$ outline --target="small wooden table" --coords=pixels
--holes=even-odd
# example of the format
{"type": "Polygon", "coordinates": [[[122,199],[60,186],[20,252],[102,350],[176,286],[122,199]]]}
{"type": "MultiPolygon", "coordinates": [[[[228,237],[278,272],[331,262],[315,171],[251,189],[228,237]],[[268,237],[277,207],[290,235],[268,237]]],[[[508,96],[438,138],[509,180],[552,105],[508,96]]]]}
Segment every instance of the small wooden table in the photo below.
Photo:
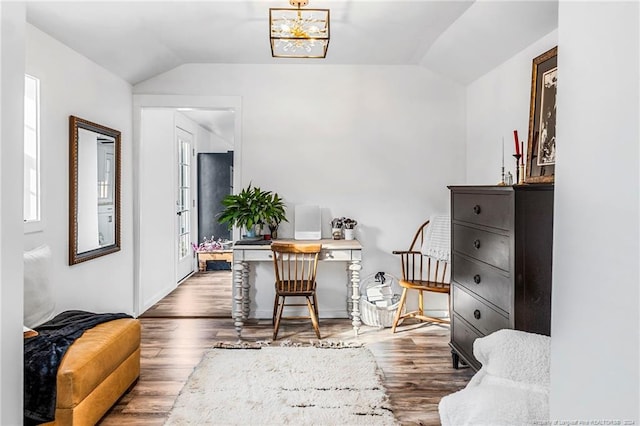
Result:
{"type": "Polygon", "coordinates": [[[226,250],[200,251],[196,251],[199,271],[206,271],[206,262],[209,260],[223,260],[231,264],[233,260],[233,250],[230,249],[226,250]]]}

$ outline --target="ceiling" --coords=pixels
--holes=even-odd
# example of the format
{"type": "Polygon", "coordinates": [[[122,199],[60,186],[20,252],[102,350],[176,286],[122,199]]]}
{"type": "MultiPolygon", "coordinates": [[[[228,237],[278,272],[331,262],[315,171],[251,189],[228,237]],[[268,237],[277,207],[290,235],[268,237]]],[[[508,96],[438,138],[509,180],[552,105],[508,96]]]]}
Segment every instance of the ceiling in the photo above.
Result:
{"type": "Polygon", "coordinates": [[[396,1],[366,0],[310,0],[309,8],[329,8],[331,12],[331,38],[327,59],[284,59],[271,57],[268,35],[268,7],[289,7],[287,0],[271,1],[211,1],[66,1],[28,1],[27,6],[28,22],[132,84],[137,83],[186,63],[269,64],[305,63],[310,64],[420,65],[451,77],[463,84],[469,83],[557,27],[557,1],[451,0],[440,1],[430,0],[396,1]]]}
{"type": "Polygon", "coordinates": [[[227,142],[232,148],[235,141],[235,111],[227,108],[218,110],[206,109],[182,108],[178,108],[179,112],[195,122],[210,132],[227,142]]]}
{"type": "Polygon", "coordinates": [[[557,0],[410,0],[310,0],[309,8],[329,8],[331,12],[331,39],[326,59],[287,59],[271,57],[268,33],[268,8],[273,7],[289,7],[288,0],[270,1],[219,0],[199,1],[47,1],[27,1],[27,21],[31,24],[134,85],[185,63],[274,64],[304,63],[319,66],[330,64],[375,65],[419,65],[466,85],[484,74],[557,27],[557,0]]]}

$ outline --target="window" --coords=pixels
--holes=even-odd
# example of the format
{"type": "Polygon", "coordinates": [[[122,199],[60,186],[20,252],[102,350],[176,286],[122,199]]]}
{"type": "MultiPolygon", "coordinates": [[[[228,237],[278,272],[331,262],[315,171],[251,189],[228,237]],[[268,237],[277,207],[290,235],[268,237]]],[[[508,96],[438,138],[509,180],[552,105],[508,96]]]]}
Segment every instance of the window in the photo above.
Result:
{"type": "Polygon", "coordinates": [[[23,216],[25,224],[25,231],[30,232],[42,229],[41,227],[40,160],[39,109],[39,79],[25,74],[24,122],[24,181],[23,204],[23,216]]]}

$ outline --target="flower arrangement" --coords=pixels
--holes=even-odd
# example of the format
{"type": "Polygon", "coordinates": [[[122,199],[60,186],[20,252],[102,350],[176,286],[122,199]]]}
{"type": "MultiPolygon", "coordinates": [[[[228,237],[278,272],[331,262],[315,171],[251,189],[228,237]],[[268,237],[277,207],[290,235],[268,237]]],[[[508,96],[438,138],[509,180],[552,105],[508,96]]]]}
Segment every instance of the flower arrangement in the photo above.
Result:
{"type": "Polygon", "coordinates": [[[332,235],[334,239],[342,239],[344,234],[344,239],[354,239],[354,231],[357,221],[353,219],[345,217],[331,219],[333,220],[331,222],[332,231],[332,235]],[[344,232],[348,230],[350,232],[344,232]]]}
{"type": "Polygon", "coordinates": [[[333,218],[331,222],[331,227],[334,229],[341,229],[343,228],[343,224],[342,219],[344,218],[333,218]]]}
{"type": "Polygon", "coordinates": [[[192,248],[194,252],[205,251],[210,251],[221,250],[225,249],[229,247],[230,241],[225,239],[219,238],[218,237],[217,241],[213,235],[210,239],[204,238],[200,244],[196,244],[192,242],[192,248]]]}
{"type": "Polygon", "coordinates": [[[331,227],[335,229],[335,228],[354,229],[357,224],[357,221],[353,219],[345,217],[341,217],[343,218],[336,218],[332,219],[331,223],[331,227]]]}
{"type": "Polygon", "coordinates": [[[344,229],[354,229],[358,222],[355,220],[348,218],[342,218],[342,222],[344,229]]]}

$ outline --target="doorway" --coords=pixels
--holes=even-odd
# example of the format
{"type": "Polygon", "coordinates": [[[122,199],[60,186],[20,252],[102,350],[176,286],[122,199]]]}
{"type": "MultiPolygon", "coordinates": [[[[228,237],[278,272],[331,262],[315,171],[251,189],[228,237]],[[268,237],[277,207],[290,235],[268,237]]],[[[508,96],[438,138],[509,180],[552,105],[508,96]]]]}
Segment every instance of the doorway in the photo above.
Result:
{"type": "MultiPolygon", "coordinates": [[[[180,142],[186,151],[188,136],[176,130],[175,122],[171,121],[171,133],[175,135],[168,153],[165,146],[159,143],[159,135],[169,131],[156,121],[149,120],[155,115],[189,111],[203,112],[210,111],[232,111],[233,157],[232,182],[241,184],[241,97],[233,97],[165,95],[134,95],[134,141],[133,145],[134,197],[134,314],[140,315],[178,287],[177,280],[189,274],[187,266],[181,267],[182,260],[193,268],[195,264],[191,242],[198,238],[196,226],[188,227],[189,220],[180,220],[180,216],[195,216],[197,200],[196,182],[180,178],[187,168],[193,170],[196,166],[193,156],[197,152],[192,139],[189,154],[191,159],[189,164],[177,160],[180,156],[180,142]],[[158,194],[169,180],[171,174],[173,183],[169,187],[171,192],[169,196],[174,207],[168,209],[171,219],[167,222],[167,205],[158,194]],[[190,192],[189,196],[178,194],[176,205],[176,184],[182,192],[190,192]],[[176,170],[170,174],[167,170],[176,170]],[[173,159],[170,163],[167,158],[173,159]]],[[[197,136],[194,144],[198,145],[197,136]]]]}

